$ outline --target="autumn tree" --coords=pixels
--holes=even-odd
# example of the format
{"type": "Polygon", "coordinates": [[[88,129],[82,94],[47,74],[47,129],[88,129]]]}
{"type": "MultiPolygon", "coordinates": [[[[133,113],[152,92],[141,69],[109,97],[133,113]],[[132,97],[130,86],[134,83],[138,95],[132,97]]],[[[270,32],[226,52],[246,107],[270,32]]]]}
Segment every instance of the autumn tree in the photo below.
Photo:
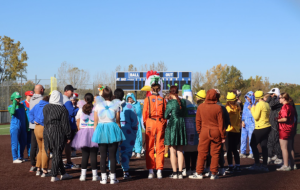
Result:
{"type": "Polygon", "coordinates": [[[220,72],[220,77],[218,77],[218,81],[219,91],[220,89],[224,96],[228,93],[227,92],[237,89],[241,90],[243,88],[244,84],[243,77],[241,71],[239,70],[234,66],[227,66],[225,69],[220,72]]]}
{"type": "Polygon", "coordinates": [[[18,78],[22,78],[26,79],[25,73],[27,72],[26,67],[27,67],[27,63],[26,62],[28,58],[27,54],[23,47],[21,47],[21,42],[19,41],[15,43],[14,44],[14,39],[10,39],[12,38],[6,36],[2,37],[0,35],[0,83],[1,83],[6,80],[15,80],[18,78]]]}

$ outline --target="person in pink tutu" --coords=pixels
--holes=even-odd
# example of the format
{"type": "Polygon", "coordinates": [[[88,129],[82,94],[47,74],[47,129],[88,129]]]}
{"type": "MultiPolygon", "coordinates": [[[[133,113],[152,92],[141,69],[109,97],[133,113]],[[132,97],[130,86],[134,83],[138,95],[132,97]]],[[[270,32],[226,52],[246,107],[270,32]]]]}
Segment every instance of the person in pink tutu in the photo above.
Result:
{"type": "Polygon", "coordinates": [[[91,141],[94,131],[94,104],[93,106],[94,96],[90,93],[86,93],[88,94],[85,94],[84,100],[79,101],[77,105],[79,108],[79,110],[76,116],[76,121],[78,129],[78,131],[73,140],[72,143],[71,147],[82,150],[81,175],[79,179],[81,181],[85,181],[86,179],[86,174],[89,157],[90,157],[92,169],[92,175],[93,173],[92,181],[99,181],[100,179],[97,172],[97,162],[98,144],[91,141]]]}

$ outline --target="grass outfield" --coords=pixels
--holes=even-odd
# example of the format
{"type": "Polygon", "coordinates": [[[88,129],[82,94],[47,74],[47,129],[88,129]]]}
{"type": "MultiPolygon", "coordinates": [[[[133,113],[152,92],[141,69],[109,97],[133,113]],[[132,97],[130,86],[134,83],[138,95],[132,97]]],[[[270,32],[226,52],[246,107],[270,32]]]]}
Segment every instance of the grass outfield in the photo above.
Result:
{"type": "Polygon", "coordinates": [[[10,133],[10,125],[0,125],[0,135],[9,135],[10,133]]]}

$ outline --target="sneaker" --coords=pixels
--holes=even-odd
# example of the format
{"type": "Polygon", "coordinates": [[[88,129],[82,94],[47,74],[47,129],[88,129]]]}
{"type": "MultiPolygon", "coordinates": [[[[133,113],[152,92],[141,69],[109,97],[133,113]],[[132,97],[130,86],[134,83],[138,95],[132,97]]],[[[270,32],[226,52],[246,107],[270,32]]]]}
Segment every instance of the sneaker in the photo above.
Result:
{"type": "Polygon", "coordinates": [[[187,173],[186,168],[182,170],[182,174],[183,176],[187,176],[187,173]]]}
{"type": "Polygon", "coordinates": [[[226,175],[226,171],[225,168],[219,168],[219,170],[218,175],[225,176],[226,175]]]}
{"type": "Polygon", "coordinates": [[[76,157],[76,151],[72,151],[71,153],[71,157],[76,157]]]}
{"type": "Polygon", "coordinates": [[[224,155],[225,158],[227,156],[227,152],[225,152],[224,155]]]}
{"type": "Polygon", "coordinates": [[[230,174],[234,172],[234,167],[229,167],[226,169],[226,173],[229,173],[230,174]]]}
{"type": "Polygon", "coordinates": [[[183,179],[183,175],[182,174],[178,174],[178,179],[183,179]]]}
{"type": "Polygon", "coordinates": [[[20,158],[21,161],[24,162],[28,161],[28,160],[24,158],[20,158]]]}
{"type": "Polygon", "coordinates": [[[107,184],[107,174],[105,173],[101,173],[101,177],[100,184],[107,184]]]}
{"type": "Polygon", "coordinates": [[[72,163],[66,163],[65,165],[65,169],[79,169],[80,168],[79,165],[75,164],[71,162],[72,163]]]}
{"type": "Polygon", "coordinates": [[[241,170],[240,166],[235,166],[233,169],[234,172],[241,172],[241,170]]]}
{"type": "Polygon", "coordinates": [[[51,152],[49,158],[50,156],[50,160],[53,156],[53,154],[51,152]]]}
{"type": "Polygon", "coordinates": [[[149,173],[148,178],[149,179],[153,179],[155,176],[155,174],[153,173],[149,173]]]}
{"type": "Polygon", "coordinates": [[[210,178],[212,180],[219,179],[218,175],[216,175],[212,174],[210,178]]]}
{"type": "Polygon", "coordinates": [[[240,154],[240,158],[247,158],[246,154],[240,154]]]}
{"type": "Polygon", "coordinates": [[[43,172],[41,170],[37,170],[36,172],[36,176],[38,176],[42,175],[43,172]]]}
{"type": "Polygon", "coordinates": [[[72,177],[72,176],[66,173],[63,175],[62,174],[60,180],[62,180],[71,179],[72,177]]]}
{"type": "Polygon", "coordinates": [[[276,155],[272,157],[271,160],[275,161],[277,159],[277,155],[276,155]]]}
{"type": "Polygon", "coordinates": [[[255,164],[247,168],[249,170],[256,171],[260,171],[261,168],[260,167],[258,164],[255,164]]]}
{"type": "Polygon", "coordinates": [[[59,181],[61,180],[57,177],[51,177],[51,182],[54,182],[59,181]]]}
{"type": "Polygon", "coordinates": [[[79,179],[79,181],[86,181],[86,176],[82,175],[81,175],[79,179]]]}
{"type": "Polygon", "coordinates": [[[37,171],[37,167],[33,166],[32,165],[29,171],[29,172],[33,172],[37,171]]]}
{"type": "Polygon", "coordinates": [[[93,176],[92,179],[92,181],[100,181],[101,179],[101,177],[99,176],[93,176]]]}
{"type": "Polygon", "coordinates": [[[291,171],[291,167],[289,166],[284,166],[283,164],[283,166],[277,169],[277,171],[291,171]]]}
{"type": "Polygon", "coordinates": [[[48,173],[42,173],[41,177],[51,177],[51,175],[48,171],[48,173]]]}
{"type": "Polygon", "coordinates": [[[268,166],[266,165],[261,165],[260,170],[260,171],[265,172],[269,172],[268,166]]]}
{"type": "Polygon", "coordinates": [[[267,165],[268,164],[273,164],[273,161],[271,157],[268,157],[267,165]]]}
{"type": "Polygon", "coordinates": [[[12,162],[14,163],[18,163],[16,164],[21,163],[24,161],[17,159],[12,162]]]}
{"type": "Polygon", "coordinates": [[[278,157],[274,162],[274,164],[279,165],[283,164],[283,160],[282,159],[278,159],[278,157]]]}
{"type": "Polygon", "coordinates": [[[158,179],[162,179],[162,172],[157,172],[157,177],[158,179]]]}
{"type": "Polygon", "coordinates": [[[189,176],[190,179],[203,179],[203,175],[201,173],[200,175],[196,173],[194,173],[194,174],[189,176]]]}
{"type": "Polygon", "coordinates": [[[139,153],[137,153],[136,156],[136,158],[141,158],[141,154],[139,153]]]}
{"type": "Polygon", "coordinates": [[[295,163],[293,169],[293,170],[297,170],[297,167],[295,163]]]}
{"type": "Polygon", "coordinates": [[[116,179],[116,174],[114,173],[115,174],[111,173],[110,176],[110,184],[116,184],[120,182],[116,179]]]}
{"type": "Polygon", "coordinates": [[[136,153],[134,152],[132,152],[132,157],[135,157],[136,155],[136,153]]]}
{"type": "Polygon", "coordinates": [[[204,174],[206,177],[210,177],[211,176],[211,172],[210,171],[204,174]]]}
{"type": "Polygon", "coordinates": [[[169,177],[169,178],[174,179],[178,179],[178,175],[176,174],[171,174],[169,177]]]}
{"type": "Polygon", "coordinates": [[[247,158],[251,159],[255,159],[254,158],[253,154],[249,154],[247,157],[247,158]]]}
{"type": "Polygon", "coordinates": [[[124,172],[123,179],[126,180],[131,179],[132,178],[127,171],[125,174],[124,172]]]}
{"type": "Polygon", "coordinates": [[[107,184],[107,179],[103,179],[103,177],[100,182],[102,184],[107,184]]]}

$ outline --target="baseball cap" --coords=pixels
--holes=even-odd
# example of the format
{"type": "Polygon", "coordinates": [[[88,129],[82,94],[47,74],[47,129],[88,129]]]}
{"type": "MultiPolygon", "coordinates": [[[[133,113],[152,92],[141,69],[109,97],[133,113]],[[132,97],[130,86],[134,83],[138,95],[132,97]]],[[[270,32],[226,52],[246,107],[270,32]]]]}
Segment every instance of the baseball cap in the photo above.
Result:
{"type": "Polygon", "coordinates": [[[72,91],[77,90],[77,88],[75,88],[71,85],[67,85],[64,89],[64,92],[71,90],[72,91]]]}
{"type": "Polygon", "coordinates": [[[25,96],[33,96],[34,92],[33,94],[33,91],[26,91],[25,94],[25,96]]]}

